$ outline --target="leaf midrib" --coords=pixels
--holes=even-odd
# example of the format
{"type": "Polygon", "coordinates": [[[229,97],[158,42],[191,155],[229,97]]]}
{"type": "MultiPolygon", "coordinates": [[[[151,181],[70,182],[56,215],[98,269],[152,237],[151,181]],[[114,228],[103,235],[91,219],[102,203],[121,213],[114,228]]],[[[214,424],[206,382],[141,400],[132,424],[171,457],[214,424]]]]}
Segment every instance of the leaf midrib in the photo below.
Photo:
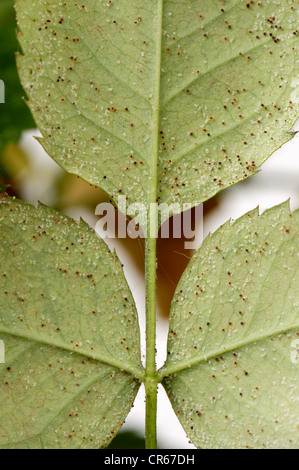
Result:
{"type": "Polygon", "coordinates": [[[152,139],[151,146],[150,163],[149,167],[152,171],[149,181],[148,190],[149,188],[149,203],[156,203],[158,186],[158,168],[159,146],[160,111],[161,107],[161,96],[162,52],[162,40],[163,18],[163,0],[158,0],[157,7],[157,30],[156,49],[155,53],[156,57],[154,74],[153,93],[153,102],[152,125],[152,139]]]}
{"type": "Polygon", "coordinates": [[[142,381],[143,379],[143,372],[142,368],[111,357],[109,357],[103,354],[98,354],[95,352],[91,352],[85,349],[80,347],[75,349],[71,346],[59,341],[51,339],[43,338],[30,334],[25,334],[19,330],[15,330],[12,328],[4,328],[2,325],[0,328],[0,333],[6,334],[24,339],[25,340],[31,341],[53,347],[55,347],[68,352],[101,362],[125,372],[129,373],[133,375],[137,378],[142,381]]]}
{"type": "Polygon", "coordinates": [[[252,336],[246,340],[240,341],[209,353],[184,360],[181,360],[179,363],[168,366],[163,366],[160,370],[158,376],[161,382],[166,376],[174,374],[183,371],[199,364],[228,353],[265,340],[278,335],[283,334],[299,329],[299,323],[292,326],[282,329],[272,331],[263,335],[252,336]]]}

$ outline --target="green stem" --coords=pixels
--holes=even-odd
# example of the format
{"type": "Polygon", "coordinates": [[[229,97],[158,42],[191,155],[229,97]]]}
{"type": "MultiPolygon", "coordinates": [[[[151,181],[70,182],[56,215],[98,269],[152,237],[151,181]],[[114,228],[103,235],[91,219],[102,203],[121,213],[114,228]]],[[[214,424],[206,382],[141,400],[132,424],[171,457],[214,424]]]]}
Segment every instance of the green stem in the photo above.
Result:
{"type": "Polygon", "coordinates": [[[150,171],[148,183],[149,192],[148,197],[147,233],[146,244],[145,265],[146,287],[146,365],[145,376],[146,404],[146,448],[151,449],[156,449],[156,424],[157,402],[156,337],[156,239],[158,227],[157,198],[158,170],[159,142],[160,120],[160,96],[161,74],[162,40],[163,18],[163,0],[156,0],[157,4],[156,29],[156,46],[155,55],[156,59],[153,86],[152,117],[151,124],[152,129],[151,156],[149,164],[150,171]]]}
{"type": "Polygon", "coordinates": [[[146,378],[145,380],[146,402],[146,449],[156,449],[157,445],[157,428],[156,424],[157,410],[157,383],[155,379],[151,380],[146,378]]]}
{"type": "Polygon", "coordinates": [[[157,383],[155,378],[156,374],[156,240],[152,238],[148,238],[146,244],[147,244],[146,253],[146,361],[145,380],[144,382],[146,394],[146,449],[156,449],[156,423],[157,401],[157,383]]]}
{"type": "Polygon", "coordinates": [[[156,380],[145,379],[145,393],[146,405],[145,420],[146,426],[145,443],[147,449],[157,449],[157,384],[156,380]]]}

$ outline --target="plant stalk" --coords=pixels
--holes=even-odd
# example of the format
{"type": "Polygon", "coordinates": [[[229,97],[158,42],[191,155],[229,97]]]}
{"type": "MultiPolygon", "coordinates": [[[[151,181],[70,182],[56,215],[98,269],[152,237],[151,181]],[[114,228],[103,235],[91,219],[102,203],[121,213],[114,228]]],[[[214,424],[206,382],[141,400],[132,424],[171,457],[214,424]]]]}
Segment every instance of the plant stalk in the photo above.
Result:
{"type": "Polygon", "coordinates": [[[146,360],[145,381],[144,381],[146,396],[146,449],[156,449],[156,425],[157,403],[157,382],[155,377],[156,375],[156,239],[152,238],[148,238],[146,242],[146,326],[146,360]]]}
{"type": "Polygon", "coordinates": [[[153,84],[152,117],[151,121],[152,135],[148,183],[148,203],[146,235],[145,271],[146,287],[146,361],[145,376],[146,404],[146,449],[156,449],[156,425],[157,403],[156,337],[156,282],[157,246],[158,216],[157,205],[158,165],[160,142],[160,99],[161,77],[163,17],[163,0],[156,0],[157,13],[155,25],[156,29],[155,70],[153,84]]]}
{"type": "Polygon", "coordinates": [[[145,379],[146,401],[146,449],[157,449],[157,422],[156,424],[157,418],[157,383],[155,379],[153,380],[149,379],[145,379]]]}

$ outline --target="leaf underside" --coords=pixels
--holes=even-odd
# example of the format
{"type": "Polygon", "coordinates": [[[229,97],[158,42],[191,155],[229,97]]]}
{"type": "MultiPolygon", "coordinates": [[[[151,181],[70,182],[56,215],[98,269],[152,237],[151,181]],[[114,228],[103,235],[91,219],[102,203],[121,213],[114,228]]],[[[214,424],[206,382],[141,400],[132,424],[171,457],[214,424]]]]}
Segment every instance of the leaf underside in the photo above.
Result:
{"type": "Polygon", "coordinates": [[[132,405],[140,383],[136,378],[141,372],[140,358],[139,329],[136,310],[132,296],[125,280],[119,260],[84,222],[78,224],[67,217],[41,205],[37,208],[8,197],[0,203],[0,221],[1,225],[0,244],[0,337],[5,345],[5,365],[0,364],[0,448],[94,448],[107,445],[121,426],[132,405]]]}
{"type": "Polygon", "coordinates": [[[29,98],[29,105],[43,137],[41,143],[50,156],[68,171],[79,175],[91,183],[102,188],[117,202],[118,194],[125,194],[130,202],[148,203],[149,186],[157,185],[158,202],[199,204],[223,189],[252,175],[270,154],[290,138],[289,132],[298,114],[296,70],[296,52],[298,19],[295,0],[251,2],[236,0],[187,0],[183,1],[159,0],[109,1],[87,0],[84,4],[49,0],[16,0],[20,42],[24,55],[19,56],[18,65],[23,85],[29,98]],[[158,180],[152,177],[153,163],[158,157],[158,180]],[[159,38],[161,9],[163,22],[161,44],[159,38]],[[154,155],[157,140],[159,145],[158,155],[154,155]]]}
{"type": "Polygon", "coordinates": [[[207,239],[191,261],[178,286],[172,304],[168,345],[168,358],[163,371],[167,376],[164,384],[177,415],[193,443],[200,448],[298,448],[299,405],[298,364],[291,360],[292,348],[299,334],[299,210],[290,215],[289,205],[285,203],[259,215],[257,210],[250,212],[232,224],[228,223],[207,239]]]}

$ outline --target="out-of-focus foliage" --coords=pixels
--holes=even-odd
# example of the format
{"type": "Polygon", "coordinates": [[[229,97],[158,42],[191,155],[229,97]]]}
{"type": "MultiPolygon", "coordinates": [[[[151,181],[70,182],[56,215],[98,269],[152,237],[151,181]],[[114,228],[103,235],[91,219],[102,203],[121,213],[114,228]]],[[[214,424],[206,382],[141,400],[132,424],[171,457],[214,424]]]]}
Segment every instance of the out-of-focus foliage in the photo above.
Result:
{"type": "MultiPolygon", "coordinates": [[[[20,50],[15,32],[16,28],[15,14],[12,0],[1,0],[0,5],[0,79],[5,83],[5,104],[0,104],[0,155],[4,147],[7,142],[16,142],[19,138],[22,130],[35,127],[34,123],[29,110],[23,100],[24,92],[21,87],[15,61],[15,52],[20,50]]],[[[0,174],[4,171],[0,160],[0,174]]]]}
{"type": "Polygon", "coordinates": [[[108,449],[145,449],[145,439],[138,434],[137,432],[133,431],[123,431],[118,434],[108,447],[108,449]]]}

